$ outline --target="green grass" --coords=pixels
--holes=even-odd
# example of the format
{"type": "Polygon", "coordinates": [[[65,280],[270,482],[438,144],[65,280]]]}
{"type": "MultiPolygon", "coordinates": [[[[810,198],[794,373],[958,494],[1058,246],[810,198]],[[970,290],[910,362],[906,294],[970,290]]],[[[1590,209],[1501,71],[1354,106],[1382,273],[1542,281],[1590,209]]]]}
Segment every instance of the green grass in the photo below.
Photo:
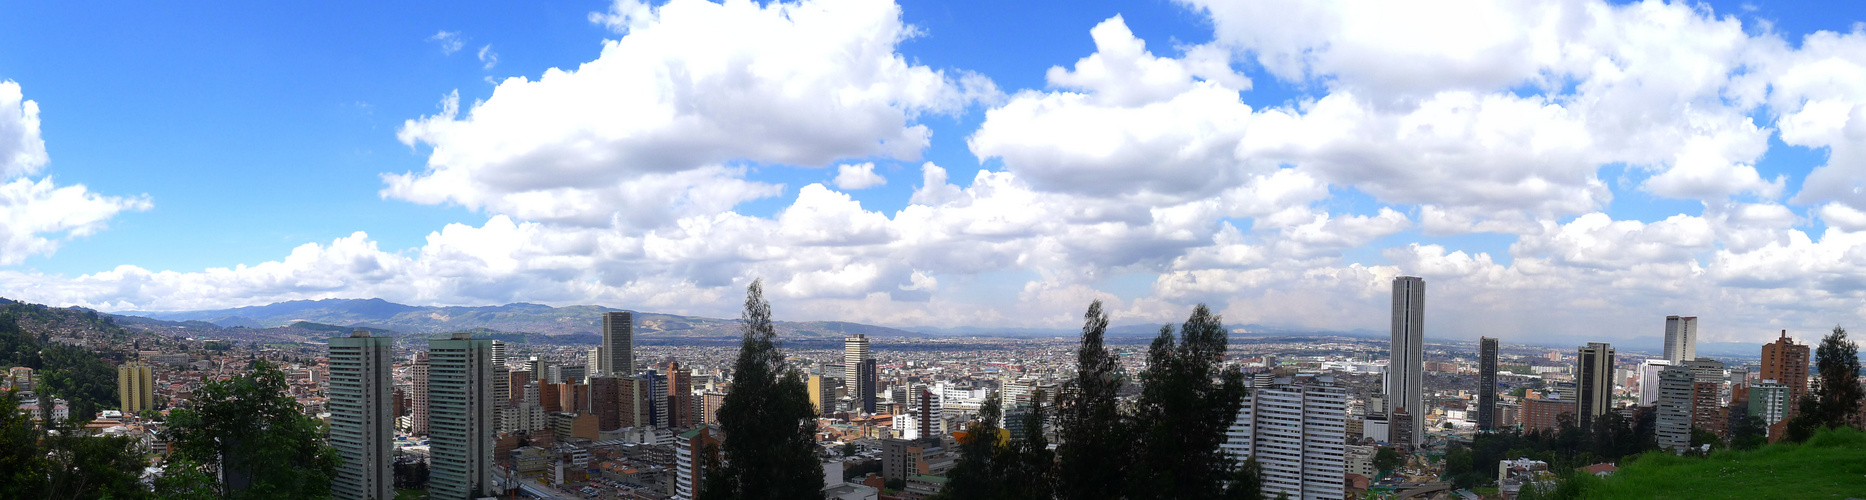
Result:
{"type": "Polygon", "coordinates": [[[395,500],[422,500],[428,498],[428,494],[427,490],[396,490],[396,495],[395,500]]]}
{"type": "Polygon", "coordinates": [[[1769,445],[1757,450],[1744,452],[1727,451],[1714,453],[1706,458],[1673,456],[1667,453],[1650,452],[1629,463],[1603,481],[1589,477],[1582,479],[1582,499],[1724,499],[1803,498],[1810,499],[1866,497],[1866,434],[1853,428],[1822,432],[1806,443],[1769,445]]]}

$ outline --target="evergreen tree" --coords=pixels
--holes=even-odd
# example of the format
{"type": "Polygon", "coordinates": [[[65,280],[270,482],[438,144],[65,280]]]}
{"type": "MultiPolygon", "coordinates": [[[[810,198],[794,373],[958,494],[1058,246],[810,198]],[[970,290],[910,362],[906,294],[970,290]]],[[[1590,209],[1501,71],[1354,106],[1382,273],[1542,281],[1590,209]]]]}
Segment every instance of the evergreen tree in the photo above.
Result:
{"type": "Polygon", "coordinates": [[[732,387],[718,412],[720,426],[725,436],[721,448],[724,454],[719,487],[708,494],[722,498],[771,499],[813,499],[822,497],[823,471],[814,437],[816,425],[805,382],[799,374],[787,366],[776,342],[769,303],[763,298],[761,279],[749,285],[743,315],[741,349],[733,370],[732,387]]]}
{"type": "Polygon", "coordinates": [[[1814,390],[1797,402],[1797,411],[1786,425],[1786,441],[1801,442],[1812,437],[1818,429],[1848,426],[1859,426],[1858,417],[1862,396],[1862,388],[1857,379],[1859,368],[1857,344],[1847,340],[1847,332],[1837,325],[1816,350],[1815,367],[1818,376],[1814,390]]]}
{"type": "Polygon", "coordinates": [[[1137,460],[1128,477],[1126,490],[1129,498],[1199,498],[1217,496],[1224,491],[1237,464],[1219,448],[1246,395],[1241,371],[1223,369],[1219,364],[1228,346],[1228,338],[1219,318],[1200,303],[1175,337],[1172,326],[1165,324],[1149,349],[1147,371],[1141,377],[1143,387],[1132,418],[1137,438],[1137,460]]]}
{"type": "Polygon", "coordinates": [[[1245,462],[1234,470],[1229,483],[1222,498],[1228,500],[1261,500],[1263,496],[1262,491],[1261,464],[1252,456],[1247,458],[1245,462]]]}
{"type": "Polygon", "coordinates": [[[1010,452],[1013,457],[1007,460],[1010,471],[1007,475],[1010,479],[1005,488],[1010,498],[1047,500],[1055,497],[1054,474],[1056,462],[1054,452],[1048,449],[1048,441],[1044,433],[1043,426],[1046,419],[1043,402],[1045,398],[1044,391],[1038,390],[1033,394],[1031,407],[1022,417],[1023,432],[1014,438],[1010,452]]]}
{"type": "Polygon", "coordinates": [[[249,373],[228,380],[208,382],[196,392],[193,407],[173,410],[168,421],[173,463],[188,468],[200,464],[210,478],[217,474],[223,481],[219,488],[227,499],[320,498],[330,496],[330,485],[341,459],[336,450],[324,443],[320,421],[308,415],[287,391],[286,376],[270,363],[255,360],[249,373]]]}
{"type": "Polygon", "coordinates": [[[1858,418],[1864,394],[1858,378],[1860,370],[1857,345],[1847,339],[1847,332],[1837,325],[1829,335],[1825,337],[1816,352],[1816,365],[1819,375],[1815,390],[1819,400],[1819,413],[1817,422],[1823,427],[1834,428],[1846,426],[1859,426],[1858,418]]]}
{"type": "Polygon", "coordinates": [[[85,434],[72,421],[48,421],[43,428],[31,422],[33,416],[19,411],[19,399],[13,391],[0,392],[0,498],[88,499],[92,498],[131,499],[149,498],[151,494],[139,481],[144,462],[130,438],[93,436],[85,434]]]}
{"type": "Polygon", "coordinates": [[[39,447],[40,432],[36,428],[31,416],[19,410],[19,398],[14,390],[0,392],[0,498],[35,498],[41,496],[44,490],[47,474],[43,451],[39,447]]]}
{"type": "Polygon", "coordinates": [[[952,468],[946,475],[948,480],[941,492],[935,498],[942,500],[990,500],[1007,498],[1005,484],[1006,456],[1001,456],[998,444],[999,440],[1002,402],[998,393],[992,392],[981,409],[978,419],[970,423],[959,443],[960,455],[952,468]]]}
{"type": "Polygon", "coordinates": [[[1085,315],[1076,374],[1064,384],[1058,406],[1059,441],[1057,456],[1055,489],[1058,497],[1067,500],[1087,500],[1119,497],[1132,458],[1131,445],[1116,397],[1123,381],[1118,360],[1103,344],[1109,321],[1099,300],[1091,303],[1085,315]]]}

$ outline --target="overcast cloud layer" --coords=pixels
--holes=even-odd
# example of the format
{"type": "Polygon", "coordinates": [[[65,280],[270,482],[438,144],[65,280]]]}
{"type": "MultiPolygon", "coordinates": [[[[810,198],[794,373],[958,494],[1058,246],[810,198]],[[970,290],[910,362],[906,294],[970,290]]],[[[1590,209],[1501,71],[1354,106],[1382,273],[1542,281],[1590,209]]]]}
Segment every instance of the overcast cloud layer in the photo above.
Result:
{"type": "MultiPolygon", "coordinates": [[[[811,0],[788,4],[676,0],[656,8],[624,0],[589,19],[614,31],[592,62],[499,82],[490,98],[468,104],[450,95],[435,115],[408,117],[395,137],[428,155],[425,170],[382,173],[381,196],[398,202],[463,206],[486,215],[484,224],[439,227],[418,249],[381,248],[367,233],[305,244],[275,261],[196,271],[157,271],[127,266],[75,277],[0,268],[0,283],[19,299],[113,310],[202,309],[328,297],[375,297],[415,304],[591,303],[662,312],[731,316],[746,283],[763,276],[783,316],[894,325],[1071,327],[1092,298],[1108,301],[1118,323],[1173,321],[1199,301],[1214,305],[1231,324],[1384,331],[1392,276],[1419,275],[1428,283],[1428,329],[1435,336],[1528,338],[1541,333],[1617,338],[1657,335],[1665,314],[1701,315],[1709,341],[1762,341],[1779,329],[1809,332],[1866,319],[1866,32],[1820,32],[1792,41],[1759,26],[1685,5],[1596,2],[1185,1],[1183,7],[1211,19],[1213,42],[1193,47],[1137,38],[1119,15],[1082,34],[1097,50],[1045,73],[1045,88],[1001,89],[985,73],[920,65],[897,50],[920,33],[886,0],[811,0]],[[963,179],[928,161],[914,171],[878,169],[875,160],[917,163],[933,141],[960,141],[992,168],[963,179]],[[1617,196],[1632,192],[1696,203],[1702,210],[1633,221],[1607,215],[1617,196]],[[1799,166],[1795,178],[1758,172],[1771,139],[1827,152],[1824,164],[1799,166]],[[1243,98],[1259,85],[1236,68],[1249,67],[1311,91],[1286,105],[1254,108],[1243,98]],[[1508,255],[1408,241],[1407,235],[1445,236],[1503,234],[1508,255]],[[751,168],[823,169],[827,183],[787,186],[747,178],[751,168]],[[889,214],[864,206],[860,193],[883,185],[914,186],[909,206],[889,214]],[[967,137],[934,137],[923,120],[977,113],[984,119],[967,137]],[[1156,278],[1142,296],[1119,297],[1097,285],[1135,272],[1156,278]],[[770,197],[787,205],[768,219],[736,212],[743,202],[770,197]],[[987,287],[1013,287],[1011,302],[980,297],[987,287]]],[[[63,241],[101,230],[116,213],[152,207],[147,196],[108,196],[53,183],[30,86],[0,82],[0,266],[54,252],[63,241]]],[[[462,50],[456,34],[434,36],[444,52],[462,50]]]]}

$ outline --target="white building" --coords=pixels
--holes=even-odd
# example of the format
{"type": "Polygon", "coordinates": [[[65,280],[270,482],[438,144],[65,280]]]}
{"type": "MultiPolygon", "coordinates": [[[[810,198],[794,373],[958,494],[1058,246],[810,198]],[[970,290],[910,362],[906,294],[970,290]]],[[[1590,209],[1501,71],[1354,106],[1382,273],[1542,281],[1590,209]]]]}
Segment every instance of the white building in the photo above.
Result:
{"type": "Polygon", "coordinates": [[[331,338],[328,343],[330,372],[329,407],[331,413],[329,441],[344,459],[331,484],[332,498],[348,500],[384,500],[393,498],[392,443],[395,437],[391,399],[393,389],[393,339],[388,337],[371,337],[367,331],[359,330],[348,337],[331,338]]]}
{"type": "Polygon", "coordinates": [[[1335,383],[1333,376],[1306,376],[1268,380],[1267,376],[1255,380],[1221,448],[1239,462],[1254,456],[1262,467],[1263,492],[1267,495],[1284,494],[1295,500],[1340,500],[1345,498],[1347,389],[1335,383]]]}
{"type": "Polygon", "coordinates": [[[1660,359],[1649,359],[1642,362],[1637,370],[1638,386],[1638,398],[1640,406],[1651,406],[1657,404],[1659,397],[1660,372],[1667,366],[1671,365],[1671,361],[1660,359]]]}
{"type": "Polygon", "coordinates": [[[492,469],[494,442],[494,408],[489,378],[491,373],[491,340],[471,338],[470,334],[456,332],[451,339],[429,341],[429,422],[431,455],[430,474],[430,498],[437,500],[464,500],[490,496],[494,488],[492,469]]]}
{"type": "Polygon", "coordinates": [[[1695,342],[1698,334],[1697,317],[1666,316],[1666,324],[1664,354],[1666,360],[1675,365],[1697,358],[1695,347],[1695,342]]]}

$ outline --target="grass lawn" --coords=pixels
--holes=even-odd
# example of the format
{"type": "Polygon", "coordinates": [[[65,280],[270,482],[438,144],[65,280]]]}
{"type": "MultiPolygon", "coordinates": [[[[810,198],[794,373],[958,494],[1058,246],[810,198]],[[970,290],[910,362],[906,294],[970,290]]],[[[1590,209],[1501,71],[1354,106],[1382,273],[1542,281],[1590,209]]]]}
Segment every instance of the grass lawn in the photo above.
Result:
{"type": "Polygon", "coordinates": [[[1822,432],[1806,443],[1794,445],[1777,444],[1746,452],[1718,452],[1707,458],[1678,457],[1656,451],[1643,455],[1604,480],[1584,479],[1583,499],[1742,499],[1785,498],[1812,499],[1866,497],[1866,434],[1852,428],[1822,432]]]}
{"type": "Polygon", "coordinates": [[[427,490],[396,490],[396,500],[419,500],[426,499],[428,494],[427,490]]]}

